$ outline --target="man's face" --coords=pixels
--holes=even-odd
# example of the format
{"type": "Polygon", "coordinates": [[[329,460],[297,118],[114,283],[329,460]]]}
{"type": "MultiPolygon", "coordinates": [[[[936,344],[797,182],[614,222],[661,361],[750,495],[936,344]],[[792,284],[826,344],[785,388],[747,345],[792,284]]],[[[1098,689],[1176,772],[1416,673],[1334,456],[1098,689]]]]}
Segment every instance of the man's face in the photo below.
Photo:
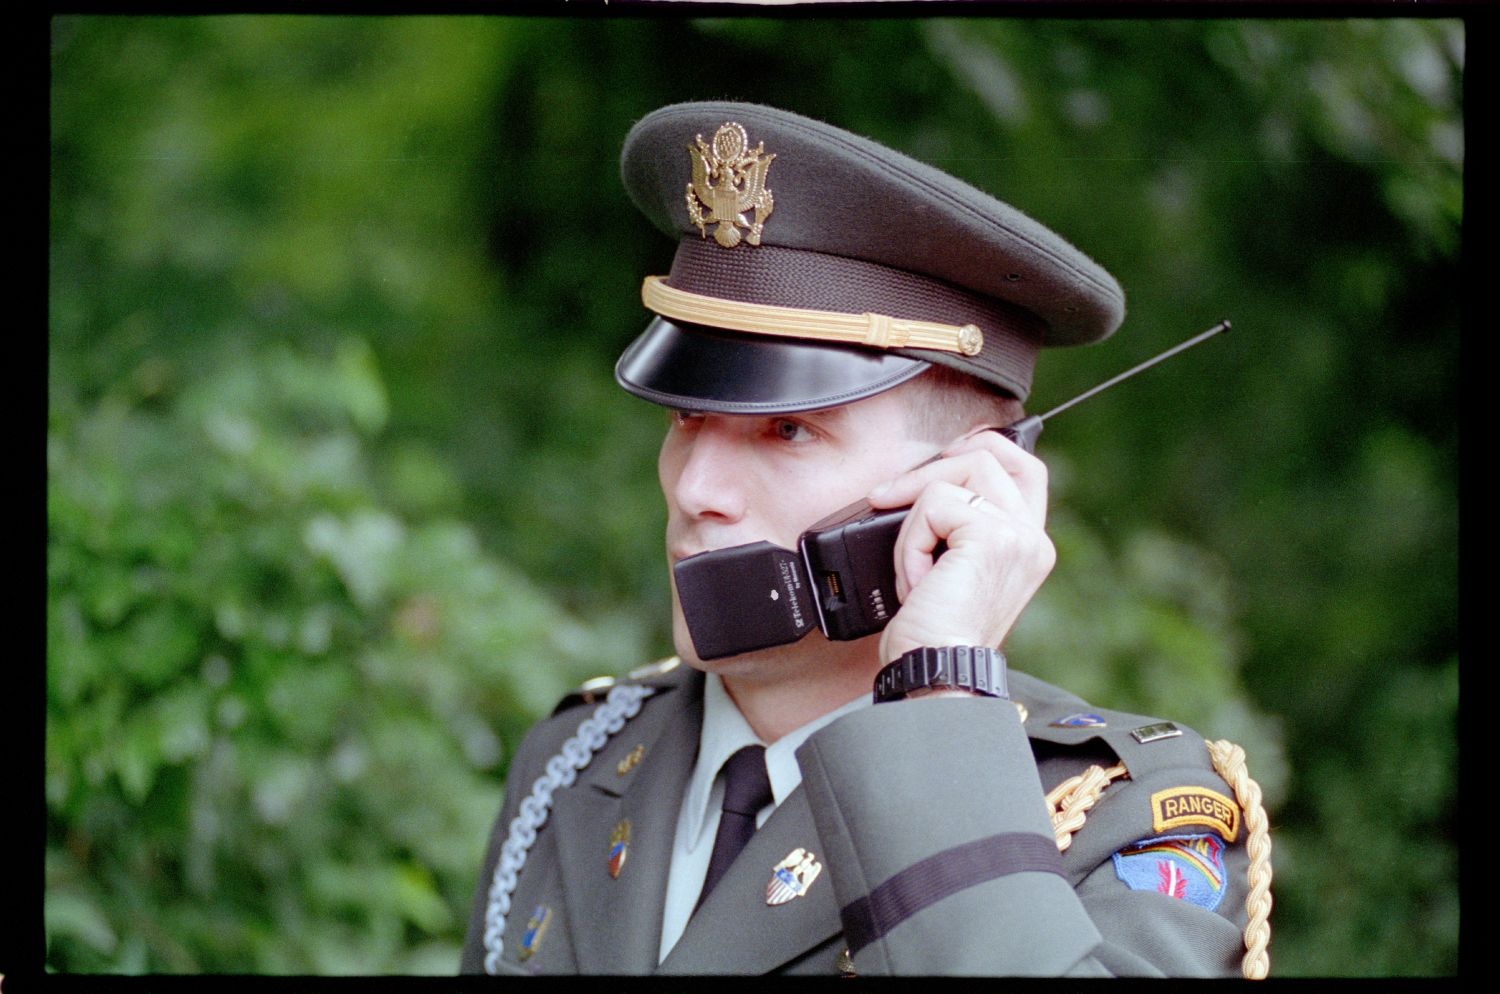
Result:
{"type": "MultiPolygon", "coordinates": [[[[873,487],[916,465],[939,450],[937,443],[910,437],[907,406],[914,394],[902,387],[846,406],[798,414],[772,416],[674,412],[659,455],[659,476],[668,511],[666,542],[669,565],[693,554],[762,541],[793,549],[800,534],[830,512],[866,495],[873,487]]],[[[681,658],[700,667],[674,589],[674,642],[681,658]]]]}

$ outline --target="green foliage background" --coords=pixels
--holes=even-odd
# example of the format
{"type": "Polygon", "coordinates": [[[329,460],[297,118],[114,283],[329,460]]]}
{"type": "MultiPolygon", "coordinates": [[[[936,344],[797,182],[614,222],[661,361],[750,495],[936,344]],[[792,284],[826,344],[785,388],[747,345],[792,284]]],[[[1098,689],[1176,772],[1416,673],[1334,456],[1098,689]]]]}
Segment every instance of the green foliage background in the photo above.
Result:
{"type": "Polygon", "coordinates": [[[569,685],[670,652],[654,465],[661,415],[613,386],[613,357],[643,325],[639,279],[665,270],[673,247],[634,214],[616,178],[619,143],[632,120],[665,102],[726,97],[767,102],[843,124],[970,179],[1063,232],[1121,278],[1132,317],[1106,346],[1045,356],[1032,404],[1038,411],[1228,315],[1236,331],[1050,423],[1041,446],[1053,470],[1058,569],[1009,645],[1014,664],[1108,705],[1165,714],[1245,745],[1272,807],[1277,877],[1273,971],[1278,974],[1431,974],[1456,970],[1457,450],[1458,246],[1462,204],[1462,25],[1451,21],[638,20],[72,16],[52,22],[48,475],[46,967],[67,972],[451,973],[509,748],[569,685]]]}

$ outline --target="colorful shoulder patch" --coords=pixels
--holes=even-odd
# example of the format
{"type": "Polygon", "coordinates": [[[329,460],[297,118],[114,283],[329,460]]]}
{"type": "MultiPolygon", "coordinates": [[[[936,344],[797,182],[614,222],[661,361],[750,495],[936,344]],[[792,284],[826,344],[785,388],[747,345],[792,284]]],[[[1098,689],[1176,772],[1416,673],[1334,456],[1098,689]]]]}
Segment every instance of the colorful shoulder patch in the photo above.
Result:
{"type": "Polygon", "coordinates": [[[1209,910],[1215,910],[1223,898],[1225,871],[1223,860],[1224,844],[1217,835],[1197,835],[1167,836],[1143,840],[1116,852],[1112,857],[1117,877],[1134,891],[1157,891],[1179,900],[1185,900],[1209,910]]]}

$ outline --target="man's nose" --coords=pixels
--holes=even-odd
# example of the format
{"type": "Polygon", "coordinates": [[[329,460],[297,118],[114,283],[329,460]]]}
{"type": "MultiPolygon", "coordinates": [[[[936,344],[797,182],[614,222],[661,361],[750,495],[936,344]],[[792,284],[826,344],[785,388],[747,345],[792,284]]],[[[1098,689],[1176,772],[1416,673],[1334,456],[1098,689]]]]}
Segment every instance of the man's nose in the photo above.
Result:
{"type": "Polygon", "coordinates": [[[744,479],[748,466],[731,425],[709,415],[697,429],[688,444],[686,456],[673,488],[673,495],[680,510],[694,518],[706,518],[732,522],[740,520],[746,512],[744,479]]]}

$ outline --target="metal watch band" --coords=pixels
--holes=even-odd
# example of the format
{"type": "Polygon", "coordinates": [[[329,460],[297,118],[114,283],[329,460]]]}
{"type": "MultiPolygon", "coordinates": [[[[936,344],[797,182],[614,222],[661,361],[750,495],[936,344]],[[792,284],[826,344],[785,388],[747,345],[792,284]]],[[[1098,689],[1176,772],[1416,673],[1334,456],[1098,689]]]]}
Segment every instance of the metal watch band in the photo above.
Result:
{"type": "Polygon", "coordinates": [[[947,647],[920,647],[909,651],[881,670],[875,679],[874,702],[880,703],[898,700],[917,689],[931,687],[949,687],[967,690],[981,695],[1008,699],[1005,656],[999,650],[989,647],[951,646],[947,647]]]}

